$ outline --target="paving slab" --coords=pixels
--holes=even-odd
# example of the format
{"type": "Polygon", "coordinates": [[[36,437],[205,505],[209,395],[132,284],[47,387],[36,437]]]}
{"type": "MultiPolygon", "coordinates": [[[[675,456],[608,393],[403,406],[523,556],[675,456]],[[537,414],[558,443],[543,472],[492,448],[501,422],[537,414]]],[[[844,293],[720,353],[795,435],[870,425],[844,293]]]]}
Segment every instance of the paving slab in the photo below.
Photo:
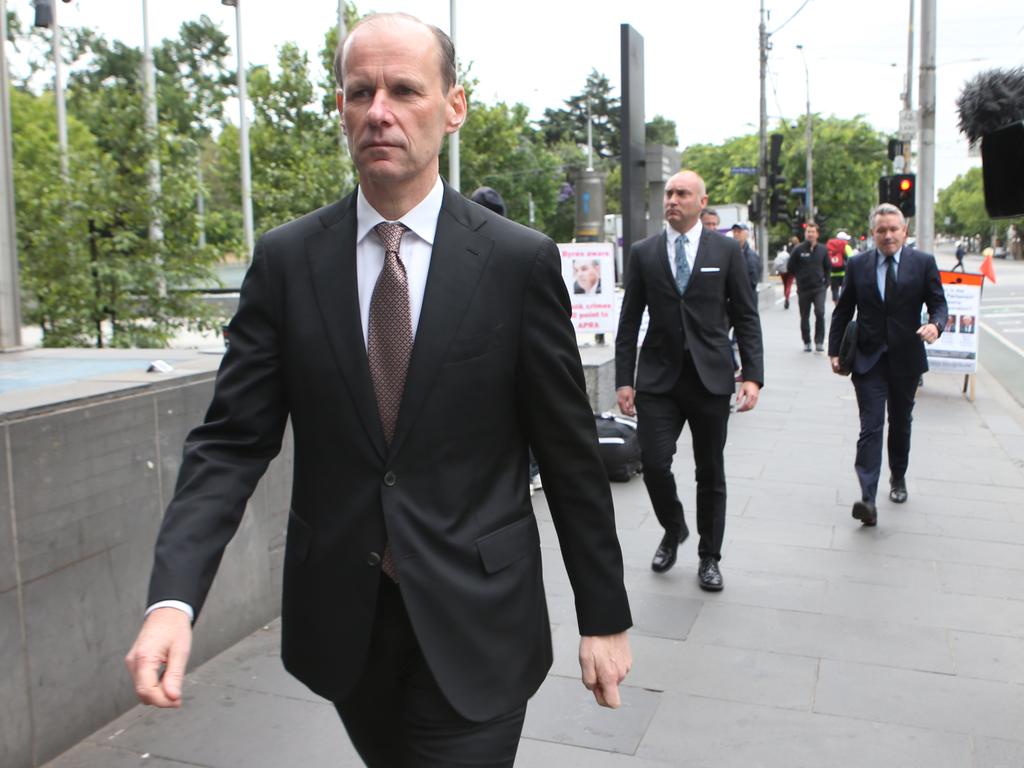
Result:
{"type": "MultiPolygon", "coordinates": [[[[757,410],[731,419],[727,449],[728,515],[722,567],[727,589],[714,595],[698,588],[692,454],[689,431],[682,434],[674,467],[691,532],[672,571],[655,575],[648,566],[661,535],[641,478],[611,485],[635,623],[631,638],[634,661],[619,711],[600,710],[579,681],[575,608],[544,493],[535,495],[554,651],[553,670],[530,705],[516,765],[522,768],[795,768],[897,766],[904,768],[1020,768],[1024,765],[1024,423],[1024,410],[982,370],[975,403],[962,397],[959,377],[929,374],[916,406],[907,505],[897,506],[880,497],[880,526],[866,530],[850,517],[850,505],[859,496],[852,466],[859,426],[851,382],[831,374],[824,355],[802,353],[795,310],[763,308],[768,381],[757,410]],[[969,454],[929,450],[934,444],[957,445],[969,454]]],[[[359,766],[334,709],[288,676],[279,664],[279,624],[276,620],[189,674],[183,710],[163,713],[136,707],[49,764],[54,768],[359,766]]]]}

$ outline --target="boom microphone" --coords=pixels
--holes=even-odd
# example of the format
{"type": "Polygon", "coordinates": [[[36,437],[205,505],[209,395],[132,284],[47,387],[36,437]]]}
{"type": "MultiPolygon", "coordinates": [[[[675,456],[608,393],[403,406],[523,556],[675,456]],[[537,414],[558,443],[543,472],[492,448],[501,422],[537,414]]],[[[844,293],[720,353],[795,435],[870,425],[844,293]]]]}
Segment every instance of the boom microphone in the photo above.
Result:
{"type": "Polygon", "coordinates": [[[957,102],[960,118],[959,127],[972,143],[981,140],[985,204],[989,215],[994,218],[1024,215],[1024,68],[1019,67],[1009,70],[990,70],[979,74],[966,84],[957,102]]]}

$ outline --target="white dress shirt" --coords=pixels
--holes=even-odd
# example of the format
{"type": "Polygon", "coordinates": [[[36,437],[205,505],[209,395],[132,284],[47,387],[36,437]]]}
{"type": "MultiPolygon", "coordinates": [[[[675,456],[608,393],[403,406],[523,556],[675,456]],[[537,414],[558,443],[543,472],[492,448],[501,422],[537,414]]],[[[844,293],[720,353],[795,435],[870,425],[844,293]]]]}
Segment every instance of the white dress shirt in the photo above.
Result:
{"type": "MultiPolygon", "coordinates": [[[[439,176],[427,196],[399,220],[410,230],[401,237],[400,258],[406,269],[409,293],[411,322],[414,340],[422,307],[434,239],[443,198],[443,185],[439,176]]],[[[356,268],[361,320],[364,344],[368,343],[368,319],[373,291],[383,266],[385,254],[383,244],[373,228],[378,224],[387,220],[370,205],[359,186],[356,203],[357,228],[356,239],[356,268]]],[[[194,610],[189,604],[178,600],[163,600],[150,605],[145,612],[146,617],[157,608],[170,607],[182,610],[194,621],[194,610]]]]}
{"type": "Polygon", "coordinates": [[[666,225],[667,245],[667,256],[672,276],[676,278],[675,247],[676,240],[685,233],[688,239],[685,249],[686,256],[692,275],[699,242],[703,227],[699,219],[690,230],[681,234],[670,225],[666,225]]]}

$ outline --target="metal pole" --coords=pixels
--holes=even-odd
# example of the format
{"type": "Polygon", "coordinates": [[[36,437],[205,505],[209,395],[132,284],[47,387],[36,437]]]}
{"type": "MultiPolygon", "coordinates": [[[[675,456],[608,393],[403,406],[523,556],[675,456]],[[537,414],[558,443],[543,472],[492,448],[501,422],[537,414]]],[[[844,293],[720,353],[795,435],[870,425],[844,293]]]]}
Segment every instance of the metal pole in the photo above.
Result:
{"type": "Polygon", "coordinates": [[[254,230],[251,185],[251,171],[248,126],[246,110],[247,100],[247,83],[244,57],[243,53],[241,8],[242,0],[235,0],[237,67],[238,94],[240,114],[240,150],[244,243],[247,258],[251,259],[254,248],[254,230]]]}
{"type": "Polygon", "coordinates": [[[0,0],[0,76],[0,349],[9,350],[22,346],[20,299],[14,198],[12,140],[10,114],[9,79],[6,52],[7,30],[6,20],[7,16],[6,0],[0,0]]]}
{"type": "Polygon", "coordinates": [[[805,132],[806,154],[806,179],[805,220],[810,223],[815,221],[815,212],[813,192],[813,129],[809,87],[809,72],[803,45],[796,46],[800,50],[805,70],[806,96],[806,121],[805,132]]]}
{"type": "Polygon", "coordinates": [[[768,172],[766,79],[768,56],[768,34],[766,28],[766,16],[764,0],[761,0],[760,9],[759,43],[760,51],[760,107],[759,130],[759,173],[758,186],[761,197],[761,213],[757,228],[757,246],[762,258],[762,274],[768,274],[769,253],[768,232],[768,212],[771,202],[768,194],[767,179],[768,172]]]}
{"type": "Polygon", "coordinates": [[[927,252],[932,252],[934,241],[935,136],[936,80],[936,27],[937,17],[936,0],[922,0],[921,11],[921,59],[919,89],[920,133],[919,169],[917,181],[917,219],[916,223],[917,247],[927,252]]]}
{"type": "Polygon", "coordinates": [[[58,2],[54,2],[51,6],[53,15],[52,22],[52,55],[54,60],[55,74],[55,95],[58,139],[62,180],[66,183],[70,180],[69,169],[68,142],[65,99],[63,86],[61,46],[61,31],[57,13],[58,2]]]}
{"type": "MultiPolygon", "coordinates": [[[[449,184],[458,192],[461,188],[460,161],[460,149],[459,132],[457,131],[449,135],[449,184]]],[[[450,36],[454,45],[456,42],[456,0],[450,0],[450,36]]]]}
{"type": "MultiPolygon", "coordinates": [[[[914,32],[915,0],[909,0],[908,44],[907,53],[907,65],[904,98],[904,110],[910,113],[913,109],[912,98],[912,78],[913,66],[914,32]]],[[[903,141],[904,171],[909,173],[911,169],[912,147],[912,141],[903,141]]]]}
{"type": "Polygon", "coordinates": [[[161,297],[166,296],[166,285],[163,277],[161,251],[163,236],[160,207],[161,197],[161,168],[159,156],[158,131],[158,121],[156,97],[156,80],[154,62],[149,33],[148,0],[142,0],[143,16],[144,48],[143,66],[145,126],[146,137],[149,145],[148,180],[151,208],[149,231],[149,238],[155,245],[154,260],[158,267],[158,292],[161,297]]]}
{"type": "MultiPolygon", "coordinates": [[[[341,45],[347,35],[347,29],[345,17],[346,4],[346,0],[339,0],[338,5],[338,45],[341,45]]],[[[347,157],[347,142],[344,130],[339,120],[338,132],[339,140],[339,146],[342,158],[347,157]]]]}

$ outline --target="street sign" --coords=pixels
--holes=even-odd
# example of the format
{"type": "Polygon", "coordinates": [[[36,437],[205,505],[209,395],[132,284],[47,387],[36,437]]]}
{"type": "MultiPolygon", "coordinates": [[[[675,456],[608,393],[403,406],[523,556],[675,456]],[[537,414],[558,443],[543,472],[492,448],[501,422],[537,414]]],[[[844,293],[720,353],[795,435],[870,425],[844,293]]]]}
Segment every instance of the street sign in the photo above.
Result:
{"type": "Polygon", "coordinates": [[[790,189],[790,194],[794,195],[801,194],[806,194],[806,187],[794,187],[790,189]]]}
{"type": "Polygon", "coordinates": [[[901,110],[899,122],[899,139],[902,141],[912,141],[916,138],[917,130],[917,112],[914,110],[901,110]]]}
{"type": "Polygon", "coordinates": [[[757,171],[756,167],[752,166],[742,166],[738,167],[731,167],[731,175],[756,175],[757,171]]]}

